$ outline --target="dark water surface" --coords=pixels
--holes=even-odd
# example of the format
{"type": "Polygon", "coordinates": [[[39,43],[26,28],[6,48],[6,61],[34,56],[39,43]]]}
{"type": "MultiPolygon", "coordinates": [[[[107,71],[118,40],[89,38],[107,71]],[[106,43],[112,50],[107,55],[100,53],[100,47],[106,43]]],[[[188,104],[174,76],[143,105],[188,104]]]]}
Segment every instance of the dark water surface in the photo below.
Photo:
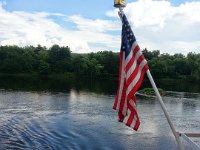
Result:
{"type": "MultiPolygon", "coordinates": [[[[70,82],[66,82],[66,89],[63,88],[63,83],[55,82],[55,86],[57,90],[52,90],[49,86],[39,85],[45,83],[42,79],[40,83],[36,82],[36,85],[42,87],[42,90],[34,91],[29,89],[21,88],[28,86],[25,81],[18,90],[19,85],[12,89],[8,84],[4,89],[1,85],[0,96],[0,149],[47,149],[89,150],[127,150],[131,149],[142,150],[170,150],[177,149],[176,143],[168,124],[156,99],[137,97],[138,108],[141,124],[139,131],[136,132],[122,124],[117,122],[117,117],[116,112],[112,110],[112,107],[115,95],[115,90],[112,86],[112,82],[106,81],[104,82],[100,81],[96,83],[87,81],[79,82],[75,84],[70,82]]],[[[174,92],[168,92],[163,98],[167,108],[178,131],[183,132],[200,132],[200,94],[196,93],[174,92]]],[[[184,143],[187,149],[192,149],[191,145],[184,141],[184,143]]],[[[191,139],[193,140],[200,145],[200,139],[191,139]]],[[[48,83],[54,86],[54,83],[48,83]]]]}

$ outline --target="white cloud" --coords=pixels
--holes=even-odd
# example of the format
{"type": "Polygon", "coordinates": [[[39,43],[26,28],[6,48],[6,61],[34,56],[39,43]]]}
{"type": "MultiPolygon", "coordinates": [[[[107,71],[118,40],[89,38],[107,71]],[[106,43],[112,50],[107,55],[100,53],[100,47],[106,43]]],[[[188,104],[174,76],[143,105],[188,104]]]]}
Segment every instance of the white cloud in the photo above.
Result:
{"type": "MultiPolygon", "coordinates": [[[[175,53],[182,53],[186,54],[191,51],[196,52],[200,52],[200,29],[199,31],[200,23],[200,16],[199,18],[200,10],[200,2],[187,2],[182,4],[178,6],[174,6],[168,1],[139,0],[128,4],[124,11],[132,26],[135,34],[142,48],[147,48],[153,50],[157,49],[161,50],[161,52],[174,54],[175,53]]],[[[116,10],[112,12],[107,12],[107,16],[116,16],[116,10]]]]}
{"type": "Polygon", "coordinates": [[[78,37],[82,39],[88,43],[92,49],[92,50],[96,51],[103,50],[118,50],[120,45],[120,29],[121,29],[119,20],[116,21],[104,20],[97,19],[95,20],[84,18],[80,16],[76,15],[68,17],[70,18],[67,19],[72,22],[76,25],[77,30],[73,32],[73,35],[78,37]],[[116,37],[116,35],[109,34],[108,32],[112,32],[114,31],[118,31],[119,33],[116,37]]]}
{"type": "MultiPolygon", "coordinates": [[[[64,14],[41,12],[28,12],[16,11],[10,12],[4,9],[4,4],[0,3],[0,45],[8,45],[13,44],[21,46],[31,45],[35,46],[39,44],[49,47],[54,44],[65,45],[69,46],[73,52],[81,52],[79,53],[103,50],[108,50],[119,51],[120,44],[121,26],[120,20],[117,14],[117,8],[113,11],[108,11],[106,15],[113,18],[109,20],[95,19],[89,19],[78,15],[66,16],[64,14]],[[64,25],[63,26],[53,19],[56,17],[63,21],[64,25]]],[[[152,50],[160,50],[164,53],[168,53],[172,54],[177,53],[182,53],[186,54],[191,51],[195,52],[199,52],[200,48],[200,29],[199,31],[200,23],[200,2],[190,2],[184,3],[178,6],[174,6],[168,1],[137,0],[139,1],[128,3],[124,10],[133,28],[132,28],[135,34],[141,48],[146,48],[152,50]]]]}
{"type": "Polygon", "coordinates": [[[2,4],[0,4],[0,45],[17,45],[22,46],[31,45],[35,46],[39,44],[44,45],[48,47],[52,46],[53,44],[66,45],[70,47],[73,52],[77,52],[81,53],[86,52],[101,50],[114,50],[117,44],[118,48],[120,43],[120,38],[110,34],[106,34],[107,31],[112,31],[119,30],[119,25],[117,28],[118,23],[106,20],[101,20],[97,19],[95,20],[91,20],[84,18],[80,16],[72,16],[67,19],[67,21],[73,23],[77,27],[76,30],[71,30],[67,27],[63,27],[54,21],[51,17],[53,16],[59,17],[62,19],[67,18],[67,16],[60,14],[55,14],[44,12],[33,12],[31,13],[19,11],[9,12],[4,9],[2,4]]]}
{"type": "Polygon", "coordinates": [[[97,19],[93,20],[85,18],[82,17],[78,15],[73,15],[75,16],[70,16],[69,19],[70,20],[76,24],[78,29],[84,31],[102,32],[111,31],[115,31],[120,29],[119,21],[103,20],[97,19]]]}

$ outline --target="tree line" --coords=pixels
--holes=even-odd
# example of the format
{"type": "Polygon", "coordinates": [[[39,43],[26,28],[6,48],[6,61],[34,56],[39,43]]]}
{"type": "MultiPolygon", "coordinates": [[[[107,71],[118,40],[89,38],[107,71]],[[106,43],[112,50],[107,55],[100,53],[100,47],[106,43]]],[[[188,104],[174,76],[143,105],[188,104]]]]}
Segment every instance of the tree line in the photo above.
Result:
{"type": "MultiPolygon", "coordinates": [[[[71,53],[69,46],[64,46],[54,45],[49,48],[39,45],[37,47],[31,46],[24,47],[12,46],[0,46],[0,73],[3,74],[34,74],[32,73],[43,75],[71,73],[78,75],[86,76],[91,77],[117,77],[119,68],[119,53],[115,53],[111,51],[100,51],[95,53],[81,54],[71,53]]],[[[189,52],[186,56],[182,54],[178,54],[170,55],[166,53],[161,55],[159,50],[150,51],[144,48],[143,53],[148,62],[149,67],[154,77],[159,78],[189,78],[197,80],[200,80],[200,54],[193,53],[189,52]]]]}

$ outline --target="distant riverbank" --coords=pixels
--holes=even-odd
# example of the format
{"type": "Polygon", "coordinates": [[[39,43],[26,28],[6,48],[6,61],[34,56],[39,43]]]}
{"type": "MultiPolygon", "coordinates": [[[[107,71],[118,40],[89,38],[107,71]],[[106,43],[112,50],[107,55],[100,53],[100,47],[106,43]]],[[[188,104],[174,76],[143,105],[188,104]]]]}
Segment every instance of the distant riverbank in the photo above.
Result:
{"type": "Polygon", "coordinates": [[[76,75],[72,73],[66,73],[62,74],[53,74],[49,75],[29,74],[0,74],[0,89],[13,90],[34,91],[46,91],[59,92],[63,92],[68,91],[73,88],[77,90],[79,90],[83,89],[93,91],[97,93],[104,93],[113,94],[116,92],[117,86],[118,83],[117,78],[109,78],[102,77],[104,78],[95,77],[91,78],[87,76],[76,75]]]}
{"type": "MultiPolygon", "coordinates": [[[[37,75],[53,78],[57,78],[58,74],[58,78],[77,75],[86,77],[91,78],[117,78],[119,70],[119,52],[105,51],[101,51],[93,53],[82,54],[72,53],[69,46],[65,46],[53,45],[52,47],[48,48],[38,45],[37,47],[31,46],[24,47],[12,46],[0,46],[0,73],[4,73],[18,75],[23,76],[26,74],[33,76],[37,75]],[[64,76],[61,75],[64,74],[64,76]]],[[[152,74],[155,79],[165,78],[176,79],[180,79],[196,81],[200,81],[200,54],[192,53],[188,53],[187,56],[180,54],[176,54],[172,55],[168,54],[161,54],[159,50],[151,51],[145,49],[142,51],[147,61],[152,74]]]]}
{"type": "MultiPolygon", "coordinates": [[[[69,91],[69,89],[74,88],[78,90],[84,89],[92,91],[99,93],[106,93],[115,95],[116,93],[117,88],[118,84],[118,77],[114,76],[89,76],[77,75],[73,73],[66,73],[62,74],[52,74],[48,75],[32,74],[0,74],[0,89],[5,89],[22,90],[27,91],[31,90],[36,91],[69,91]]],[[[168,78],[156,79],[157,78],[154,79],[157,85],[157,87],[162,89],[165,91],[190,92],[195,93],[200,93],[200,83],[194,80],[184,79],[172,79],[168,78]]],[[[151,84],[147,78],[145,78],[140,89],[140,90],[146,88],[151,88],[151,84]]]]}

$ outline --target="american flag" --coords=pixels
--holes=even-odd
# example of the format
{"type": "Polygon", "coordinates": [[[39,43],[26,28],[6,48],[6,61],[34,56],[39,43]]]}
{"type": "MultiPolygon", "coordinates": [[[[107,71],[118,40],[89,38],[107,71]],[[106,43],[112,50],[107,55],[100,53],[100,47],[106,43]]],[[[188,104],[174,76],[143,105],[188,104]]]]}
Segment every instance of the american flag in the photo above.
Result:
{"type": "Polygon", "coordinates": [[[126,14],[119,13],[120,17],[122,21],[122,40],[120,54],[120,61],[119,74],[118,89],[114,104],[113,109],[118,110],[118,114],[119,120],[120,122],[124,122],[127,126],[131,127],[135,130],[139,129],[140,121],[137,112],[137,107],[135,94],[142,82],[144,75],[148,69],[148,65],[141,51],[139,46],[136,41],[136,39],[132,31],[128,21],[125,15],[126,14]]]}

